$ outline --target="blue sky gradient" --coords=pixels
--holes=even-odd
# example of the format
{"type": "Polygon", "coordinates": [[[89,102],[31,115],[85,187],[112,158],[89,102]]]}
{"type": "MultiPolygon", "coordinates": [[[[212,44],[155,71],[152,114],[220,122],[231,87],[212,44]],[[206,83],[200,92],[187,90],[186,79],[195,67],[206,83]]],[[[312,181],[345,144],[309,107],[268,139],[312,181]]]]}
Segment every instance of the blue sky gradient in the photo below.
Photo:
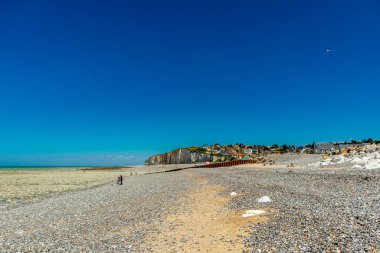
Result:
{"type": "Polygon", "coordinates": [[[148,155],[167,151],[178,147],[208,143],[296,144],[369,138],[380,138],[380,99],[380,1],[165,1],[38,1],[0,1],[0,165],[114,165],[142,163],[148,155]]]}

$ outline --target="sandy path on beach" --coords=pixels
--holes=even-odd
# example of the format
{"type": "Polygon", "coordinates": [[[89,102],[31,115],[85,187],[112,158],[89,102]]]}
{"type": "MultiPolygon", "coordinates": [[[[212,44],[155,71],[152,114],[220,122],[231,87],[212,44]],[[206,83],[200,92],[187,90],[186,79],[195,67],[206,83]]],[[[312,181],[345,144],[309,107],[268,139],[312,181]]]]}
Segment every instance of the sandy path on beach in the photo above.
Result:
{"type": "Polygon", "coordinates": [[[230,195],[224,196],[220,195],[223,189],[220,185],[210,185],[204,178],[187,173],[199,187],[186,196],[176,212],[166,217],[163,223],[161,232],[150,236],[146,242],[154,252],[242,252],[244,249],[244,244],[242,240],[249,235],[249,227],[261,222],[265,222],[268,218],[264,214],[252,217],[246,218],[241,217],[242,212],[233,211],[228,208],[228,204],[231,199],[230,195]]]}

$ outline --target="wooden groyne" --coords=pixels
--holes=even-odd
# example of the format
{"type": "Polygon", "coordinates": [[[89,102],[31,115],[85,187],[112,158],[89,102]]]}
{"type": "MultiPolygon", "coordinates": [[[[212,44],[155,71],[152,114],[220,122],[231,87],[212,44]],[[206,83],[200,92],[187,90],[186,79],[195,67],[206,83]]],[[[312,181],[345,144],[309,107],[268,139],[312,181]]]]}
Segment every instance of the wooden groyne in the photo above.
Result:
{"type": "Polygon", "coordinates": [[[249,164],[254,164],[259,162],[256,160],[234,160],[236,161],[223,162],[200,165],[192,167],[190,168],[214,168],[225,167],[229,167],[238,165],[249,164]]]}
{"type": "Polygon", "coordinates": [[[175,172],[188,169],[197,168],[215,168],[228,167],[246,164],[253,164],[262,163],[262,161],[260,160],[255,159],[253,160],[238,160],[226,162],[222,162],[206,164],[197,165],[186,167],[174,168],[158,172],[146,173],[147,174],[165,173],[170,172],[175,172]]]}

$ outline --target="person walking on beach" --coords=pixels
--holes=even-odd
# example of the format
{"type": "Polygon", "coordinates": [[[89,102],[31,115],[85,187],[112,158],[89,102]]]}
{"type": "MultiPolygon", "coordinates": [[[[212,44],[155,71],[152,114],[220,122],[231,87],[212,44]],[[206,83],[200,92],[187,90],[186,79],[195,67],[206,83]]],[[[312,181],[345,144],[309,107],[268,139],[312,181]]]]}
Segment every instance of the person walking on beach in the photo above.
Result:
{"type": "Polygon", "coordinates": [[[123,183],[123,178],[121,174],[118,178],[117,184],[122,185],[123,183]]]}

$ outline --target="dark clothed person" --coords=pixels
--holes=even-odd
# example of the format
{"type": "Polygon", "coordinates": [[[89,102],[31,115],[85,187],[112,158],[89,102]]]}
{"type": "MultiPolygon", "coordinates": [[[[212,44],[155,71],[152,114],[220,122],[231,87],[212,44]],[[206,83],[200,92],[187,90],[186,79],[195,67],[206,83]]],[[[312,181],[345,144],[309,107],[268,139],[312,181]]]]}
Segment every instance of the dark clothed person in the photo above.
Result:
{"type": "Polygon", "coordinates": [[[122,175],[120,175],[117,180],[117,184],[120,185],[124,184],[123,183],[123,179],[122,175]]]}

